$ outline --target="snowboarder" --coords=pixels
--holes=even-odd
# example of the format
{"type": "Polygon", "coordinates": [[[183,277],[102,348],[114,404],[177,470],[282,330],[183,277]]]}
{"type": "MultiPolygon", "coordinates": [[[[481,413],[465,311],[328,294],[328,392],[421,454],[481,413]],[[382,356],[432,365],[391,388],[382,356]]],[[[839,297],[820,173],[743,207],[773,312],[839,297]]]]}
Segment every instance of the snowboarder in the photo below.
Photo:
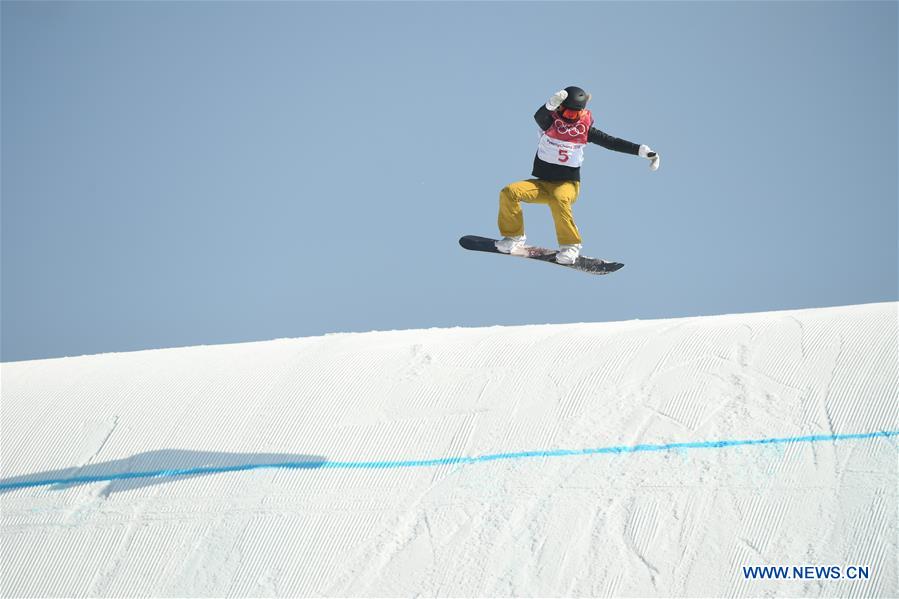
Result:
{"type": "Polygon", "coordinates": [[[498,223],[500,232],[504,237],[495,244],[499,252],[510,253],[524,246],[526,239],[520,202],[546,204],[550,207],[560,248],[555,259],[559,264],[573,264],[580,254],[582,240],[573,218],[571,206],[575,203],[580,191],[580,167],[583,161],[585,145],[590,142],[611,150],[640,156],[651,161],[650,167],[654,172],[659,167],[660,156],[645,145],[640,145],[614,137],[593,127],[594,121],[591,113],[586,107],[592,96],[579,87],[571,86],[557,92],[533,115],[542,132],[539,141],[532,172],[534,178],[509,184],[500,192],[498,223]]]}

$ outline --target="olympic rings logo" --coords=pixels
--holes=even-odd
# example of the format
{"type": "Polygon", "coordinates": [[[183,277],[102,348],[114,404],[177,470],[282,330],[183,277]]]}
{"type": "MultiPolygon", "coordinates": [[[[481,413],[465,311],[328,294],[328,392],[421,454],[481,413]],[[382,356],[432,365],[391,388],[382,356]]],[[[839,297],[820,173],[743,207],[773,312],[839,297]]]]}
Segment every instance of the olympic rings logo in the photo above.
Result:
{"type": "Polygon", "coordinates": [[[557,132],[564,135],[565,134],[574,137],[586,134],[587,130],[585,125],[582,123],[576,123],[571,125],[562,121],[563,120],[555,119],[554,125],[557,132]]]}

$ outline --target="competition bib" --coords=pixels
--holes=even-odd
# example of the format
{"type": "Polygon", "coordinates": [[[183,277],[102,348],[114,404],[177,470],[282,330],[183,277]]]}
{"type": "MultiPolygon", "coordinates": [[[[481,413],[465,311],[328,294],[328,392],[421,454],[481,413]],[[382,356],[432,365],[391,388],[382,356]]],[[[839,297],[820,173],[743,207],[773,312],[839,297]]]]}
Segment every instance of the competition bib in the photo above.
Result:
{"type": "Polygon", "coordinates": [[[556,116],[552,125],[540,135],[537,154],[539,159],[549,163],[572,167],[581,167],[584,157],[584,147],[587,143],[588,131],[593,122],[592,115],[588,110],[584,110],[579,120],[575,122],[568,122],[556,116]]]}

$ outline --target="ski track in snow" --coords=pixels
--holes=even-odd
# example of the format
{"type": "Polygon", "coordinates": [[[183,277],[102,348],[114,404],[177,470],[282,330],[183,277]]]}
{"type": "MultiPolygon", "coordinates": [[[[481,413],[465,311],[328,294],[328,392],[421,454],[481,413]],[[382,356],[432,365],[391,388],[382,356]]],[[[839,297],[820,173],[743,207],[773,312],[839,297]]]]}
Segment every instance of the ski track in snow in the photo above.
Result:
{"type": "Polygon", "coordinates": [[[899,351],[896,302],[834,308],[654,321],[380,332],[2,364],[2,596],[512,596],[897,596],[897,438],[899,427],[899,351]],[[742,565],[869,565],[870,580],[751,580],[741,576],[742,565]],[[15,482],[52,480],[69,483],[13,489],[15,482]],[[105,478],[102,482],[77,483],[77,477],[105,478]],[[592,449],[594,455],[569,455],[566,451],[592,449]],[[408,461],[437,459],[414,467],[408,461]]]}

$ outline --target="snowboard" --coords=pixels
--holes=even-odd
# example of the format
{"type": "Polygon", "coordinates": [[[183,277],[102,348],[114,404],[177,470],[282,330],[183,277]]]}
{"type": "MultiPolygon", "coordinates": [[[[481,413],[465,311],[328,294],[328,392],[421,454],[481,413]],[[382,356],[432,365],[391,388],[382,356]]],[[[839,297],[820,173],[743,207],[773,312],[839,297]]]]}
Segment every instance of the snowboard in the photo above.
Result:
{"type": "Polygon", "coordinates": [[[468,250],[478,251],[533,259],[592,274],[601,275],[610,273],[618,270],[624,266],[622,263],[606,261],[602,259],[579,256],[575,263],[568,265],[555,262],[556,250],[526,245],[510,254],[499,252],[494,245],[497,240],[473,235],[466,235],[459,239],[459,245],[468,250]]]}

